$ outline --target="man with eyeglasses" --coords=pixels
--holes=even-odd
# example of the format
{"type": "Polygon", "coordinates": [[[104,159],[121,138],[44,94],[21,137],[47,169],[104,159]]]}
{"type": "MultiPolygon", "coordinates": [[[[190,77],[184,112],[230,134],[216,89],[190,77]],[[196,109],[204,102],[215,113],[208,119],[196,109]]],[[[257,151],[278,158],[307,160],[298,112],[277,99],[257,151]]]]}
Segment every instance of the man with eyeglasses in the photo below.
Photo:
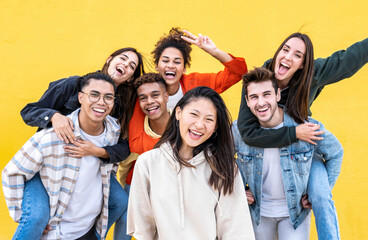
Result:
{"type": "MultiPolygon", "coordinates": [[[[103,239],[107,230],[109,189],[111,171],[116,171],[116,165],[104,163],[94,156],[81,157],[71,151],[66,151],[74,148],[58,138],[53,128],[40,130],[29,140],[23,146],[9,162],[3,171],[3,187],[4,193],[11,217],[16,221],[28,221],[22,214],[22,208],[37,208],[37,204],[27,197],[27,189],[23,186],[37,174],[39,174],[48,196],[50,210],[49,227],[41,239],[98,239],[101,235],[103,239]]],[[[97,72],[85,75],[80,81],[81,90],[78,94],[78,99],[81,107],[69,115],[74,125],[74,132],[79,142],[89,141],[100,147],[117,144],[120,132],[120,127],[115,118],[108,116],[114,105],[115,86],[111,78],[104,74],[97,72]]]]}

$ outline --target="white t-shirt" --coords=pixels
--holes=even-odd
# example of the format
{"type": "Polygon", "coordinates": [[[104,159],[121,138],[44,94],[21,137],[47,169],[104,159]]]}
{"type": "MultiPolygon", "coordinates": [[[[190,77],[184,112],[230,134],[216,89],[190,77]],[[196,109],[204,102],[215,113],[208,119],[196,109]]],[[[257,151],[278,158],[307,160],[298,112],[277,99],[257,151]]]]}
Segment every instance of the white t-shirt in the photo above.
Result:
{"type": "MultiPolygon", "coordinates": [[[[70,200],[63,215],[60,225],[61,239],[76,239],[81,237],[87,233],[94,225],[96,219],[99,215],[102,209],[103,199],[102,179],[100,169],[100,161],[98,157],[91,156],[81,157],[81,163],[77,181],[70,200]]],[[[106,134],[106,127],[104,131],[100,136],[92,136],[87,134],[81,130],[82,138],[86,140],[90,141],[99,147],[103,146],[104,141],[106,134]]]]}
{"type": "MultiPolygon", "coordinates": [[[[262,176],[263,180],[262,189],[261,208],[260,212],[261,216],[268,217],[288,217],[289,215],[282,177],[282,170],[280,161],[280,157],[279,148],[265,148],[264,152],[262,176]]],[[[282,127],[283,123],[281,124],[271,129],[277,129],[282,127]]]]}
{"type": "Polygon", "coordinates": [[[179,87],[178,92],[171,96],[169,96],[169,99],[167,105],[167,109],[170,110],[174,109],[174,108],[178,102],[184,95],[182,88],[180,83],[179,82],[179,87]]]}

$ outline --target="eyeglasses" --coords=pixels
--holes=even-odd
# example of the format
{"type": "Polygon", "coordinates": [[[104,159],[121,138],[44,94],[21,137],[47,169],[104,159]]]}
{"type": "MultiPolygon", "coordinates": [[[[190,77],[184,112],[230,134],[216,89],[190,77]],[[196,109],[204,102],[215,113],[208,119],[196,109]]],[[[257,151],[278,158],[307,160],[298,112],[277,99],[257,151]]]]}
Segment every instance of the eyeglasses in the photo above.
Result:
{"type": "MultiPolygon", "coordinates": [[[[101,96],[102,95],[98,92],[94,92],[86,93],[82,91],[80,92],[87,95],[88,95],[89,100],[94,103],[98,102],[100,100],[101,96]]],[[[114,103],[115,97],[111,94],[105,94],[104,96],[103,94],[103,99],[106,104],[110,105],[114,103]]]]}

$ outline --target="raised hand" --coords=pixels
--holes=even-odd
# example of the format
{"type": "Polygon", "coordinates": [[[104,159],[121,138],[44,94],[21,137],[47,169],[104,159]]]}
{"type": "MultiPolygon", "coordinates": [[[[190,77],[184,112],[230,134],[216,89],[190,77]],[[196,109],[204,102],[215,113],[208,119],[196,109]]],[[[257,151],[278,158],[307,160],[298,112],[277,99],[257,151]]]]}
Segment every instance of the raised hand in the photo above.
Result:
{"type": "Polygon", "coordinates": [[[203,36],[202,34],[198,34],[198,36],[195,35],[186,30],[182,30],[189,36],[182,36],[182,39],[197,46],[205,51],[221,62],[223,63],[231,61],[233,58],[228,54],[217,48],[217,47],[211,39],[207,36],[203,36]]]}

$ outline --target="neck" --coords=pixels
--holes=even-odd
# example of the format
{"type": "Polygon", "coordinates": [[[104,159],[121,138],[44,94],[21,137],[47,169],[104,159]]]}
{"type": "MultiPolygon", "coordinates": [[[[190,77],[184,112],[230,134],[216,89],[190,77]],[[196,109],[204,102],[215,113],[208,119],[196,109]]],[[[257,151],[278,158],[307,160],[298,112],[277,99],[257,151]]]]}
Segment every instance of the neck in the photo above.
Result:
{"type": "Polygon", "coordinates": [[[175,95],[178,91],[179,90],[180,82],[176,85],[171,85],[166,87],[167,89],[167,93],[168,91],[169,96],[175,95]]]}
{"type": "Polygon", "coordinates": [[[150,119],[148,120],[150,128],[156,133],[156,134],[161,135],[163,134],[170,117],[169,111],[165,110],[163,115],[156,119],[150,119]]]}
{"type": "Polygon", "coordinates": [[[282,90],[288,87],[288,85],[290,81],[290,79],[286,80],[286,79],[281,81],[277,80],[277,84],[280,89],[281,90],[282,90]]]}
{"type": "Polygon", "coordinates": [[[86,118],[86,116],[80,112],[78,116],[79,126],[84,132],[88,134],[93,136],[97,136],[103,133],[104,129],[104,125],[103,122],[94,122],[86,118]]]}
{"type": "Polygon", "coordinates": [[[182,144],[180,151],[179,149],[179,154],[182,159],[186,161],[191,160],[189,159],[193,158],[193,148],[185,145],[186,144],[182,144]]]}
{"type": "Polygon", "coordinates": [[[269,121],[261,123],[260,121],[260,125],[265,128],[273,128],[279,125],[283,122],[283,112],[284,114],[283,108],[279,107],[278,108],[275,112],[271,119],[269,121]]]}

